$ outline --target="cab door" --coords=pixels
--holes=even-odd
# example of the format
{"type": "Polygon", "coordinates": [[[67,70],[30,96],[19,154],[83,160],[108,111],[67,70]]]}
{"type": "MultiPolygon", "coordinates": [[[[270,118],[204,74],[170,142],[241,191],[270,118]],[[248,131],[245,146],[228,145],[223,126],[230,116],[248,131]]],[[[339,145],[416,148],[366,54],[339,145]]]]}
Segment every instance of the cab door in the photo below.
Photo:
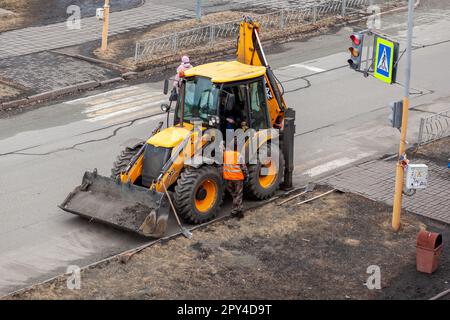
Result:
{"type": "Polygon", "coordinates": [[[262,129],[266,129],[270,128],[269,116],[265,91],[265,87],[263,78],[258,79],[258,80],[248,83],[249,115],[249,127],[257,131],[262,129]]]}

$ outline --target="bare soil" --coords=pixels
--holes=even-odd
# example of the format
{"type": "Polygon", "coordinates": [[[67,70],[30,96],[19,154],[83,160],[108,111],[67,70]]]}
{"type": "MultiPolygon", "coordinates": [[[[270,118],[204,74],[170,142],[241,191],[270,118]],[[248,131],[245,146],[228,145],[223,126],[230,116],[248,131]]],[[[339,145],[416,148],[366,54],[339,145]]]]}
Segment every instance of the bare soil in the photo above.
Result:
{"type": "Polygon", "coordinates": [[[426,159],[436,162],[438,164],[444,165],[447,164],[450,157],[450,136],[431,143],[419,147],[412,155],[414,157],[426,159]]]}
{"type": "MultiPolygon", "coordinates": [[[[450,254],[444,249],[440,268],[434,275],[424,275],[415,271],[415,247],[416,235],[422,227],[444,232],[444,242],[449,235],[447,226],[432,224],[412,214],[403,214],[401,231],[395,234],[390,227],[391,208],[384,205],[353,194],[334,192],[315,201],[299,206],[294,204],[306,198],[302,197],[281,206],[275,203],[247,212],[244,220],[228,219],[195,231],[193,239],[179,238],[157,244],[135,255],[126,264],[115,259],[81,272],[81,290],[67,290],[65,276],[11,297],[13,299],[236,299],[363,299],[428,298],[448,288],[450,254]],[[381,270],[381,290],[369,290],[364,284],[370,275],[366,273],[370,265],[378,265],[381,270]]],[[[323,192],[323,188],[306,195],[310,197],[323,192]]]]}
{"type": "Polygon", "coordinates": [[[93,55],[99,59],[120,64],[127,67],[132,68],[136,67],[134,60],[134,50],[136,42],[160,37],[166,35],[199,27],[206,26],[211,24],[236,20],[237,21],[243,17],[241,16],[248,14],[244,12],[228,11],[208,14],[203,16],[201,22],[199,22],[195,19],[190,19],[166,23],[156,26],[151,26],[141,31],[132,32],[114,37],[109,43],[107,52],[105,53],[98,48],[94,49],[93,55]]]}
{"type": "Polygon", "coordinates": [[[22,91],[18,89],[8,85],[4,84],[0,82],[0,102],[5,101],[9,98],[11,98],[19,96],[22,92],[22,91]]]}

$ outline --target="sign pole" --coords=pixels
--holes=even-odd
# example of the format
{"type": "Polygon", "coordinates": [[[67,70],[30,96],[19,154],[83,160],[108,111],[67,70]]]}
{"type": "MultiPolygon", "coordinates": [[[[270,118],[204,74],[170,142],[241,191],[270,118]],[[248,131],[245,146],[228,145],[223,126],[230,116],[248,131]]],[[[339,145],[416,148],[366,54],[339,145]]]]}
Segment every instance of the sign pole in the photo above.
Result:
{"type": "Polygon", "coordinates": [[[400,218],[402,206],[402,198],[404,174],[404,170],[402,160],[406,147],[407,125],[408,121],[409,101],[410,82],[411,72],[412,44],[414,0],[408,0],[408,24],[407,37],[406,58],[405,79],[403,103],[403,113],[401,131],[401,135],[398,158],[396,169],[396,175],[395,192],[393,206],[392,225],[393,231],[398,231],[400,228],[400,218]]]}
{"type": "Polygon", "coordinates": [[[107,49],[108,42],[109,22],[109,17],[110,9],[109,0],[105,0],[104,7],[104,19],[102,36],[101,51],[105,52],[107,49]]]}
{"type": "Polygon", "coordinates": [[[201,8],[201,0],[196,0],[195,8],[196,14],[196,19],[199,23],[201,20],[202,15],[201,8]]]}

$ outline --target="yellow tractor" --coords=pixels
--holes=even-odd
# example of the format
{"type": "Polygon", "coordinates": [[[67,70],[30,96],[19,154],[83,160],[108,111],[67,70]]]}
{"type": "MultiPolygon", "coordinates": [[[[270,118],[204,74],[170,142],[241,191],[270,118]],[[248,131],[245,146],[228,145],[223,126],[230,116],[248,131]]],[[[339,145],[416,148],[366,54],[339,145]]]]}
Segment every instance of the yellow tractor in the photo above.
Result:
{"type": "MultiPolygon", "coordinates": [[[[273,196],[282,183],[285,188],[292,188],[294,122],[295,114],[292,109],[288,109],[284,101],[281,87],[267,62],[259,37],[259,24],[247,17],[241,22],[237,51],[237,61],[217,62],[197,66],[180,74],[180,84],[178,94],[171,94],[170,105],[164,103],[161,107],[167,114],[167,128],[162,129],[162,121],[148,140],[125,149],[114,163],[111,177],[102,177],[95,171],[85,173],[81,185],[71,192],[59,207],[68,212],[82,216],[91,220],[105,223],[149,237],[161,237],[165,234],[169,212],[173,211],[178,220],[178,214],[188,223],[200,224],[215,218],[222,203],[224,188],[221,165],[213,162],[191,163],[186,160],[187,156],[206,149],[218,140],[216,134],[210,134],[208,129],[214,128],[225,136],[227,112],[248,134],[244,143],[246,150],[246,161],[257,156],[259,150],[269,147],[275,135],[281,148],[274,148],[271,154],[278,162],[276,166],[273,161],[256,161],[248,164],[249,178],[245,188],[246,196],[260,201],[273,196]],[[175,102],[173,125],[169,127],[169,114],[172,102],[175,102]],[[272,129],[277,129],[278,135],[262,134],[272,129]],[[252,148],[252,140],[257,142],[252,148]]],[[[168,94],[168,80],[164,86],[164,93],[168,94]]]]}

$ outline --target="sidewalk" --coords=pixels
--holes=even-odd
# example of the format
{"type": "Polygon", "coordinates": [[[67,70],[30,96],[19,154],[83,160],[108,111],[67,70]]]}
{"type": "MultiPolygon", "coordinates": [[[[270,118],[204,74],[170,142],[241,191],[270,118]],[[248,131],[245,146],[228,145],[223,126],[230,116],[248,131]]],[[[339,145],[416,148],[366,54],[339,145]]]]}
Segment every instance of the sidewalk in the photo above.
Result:
{"type": "MultiPolygon", "coordinates": [[[[450,155],[450,137],[432,143],[425,146],[420,147],[417,153],[408,156],[411,162],[416,164],[421,163],[428,165],[429,174],[428,179],[428,188],[421,190],[417,190],[416,194],[410,197],[403,195],[403,208],[413,213],[446,223],[450,223],[450,169],[447,168],[447,160],[450,155]]],[[[325,180],[326,183],[340,190],[353,192],[364,196],[376,201],[380,201],[392,205],[394,192],[396,159],[388,160],[376,160],[367,162],[350,168],[339,173],[325,180]]]]}
{"type": "MultiPolygon", "coordinates": [[[[95,17],[90,17],[81,19],[81,29],[77,30],[72,30],[68,29],[66,23],[60,23],[39,27],[32,27],[6,32],[0,34],[0,59],[10,57],[24,55],[37,52],[81,44],[99,39],[102,32],[102,22],[95,17]]],[[[192,17],[196,14],[193,11],[182,9],[167,5],[156,5],[149,1],[139,7],[119,12],[110,13],[110,28],[109,32],[110,36],[126,32],[133,29],[146,27],[150,25],[173,20],[192,17]]]]}
{"type": "MultiPolygon", "coordinates": [[[[0,33],[0,59],[9,57],[18,56],[76,45],[100,39],[102,31],[102,22],[95,17],[81,18],[81,30],[71,30],[67,28],[66,22],[53,24],[40,27],[32,27],[0,33]]],[[[165,22],[186,18],[195,17],[195,0],[171,3],[159,0],[147,0],[143,5],[139,7],[110,14],[110,24],[109,35],[111,36],[165,22]]],[[[227,1],[209,0],[202,0],[202,13],[243,8],[263,10],[269,9],[274,10],[294,6],[305,5],[315,0],[241,0],[227,1]]]]}

